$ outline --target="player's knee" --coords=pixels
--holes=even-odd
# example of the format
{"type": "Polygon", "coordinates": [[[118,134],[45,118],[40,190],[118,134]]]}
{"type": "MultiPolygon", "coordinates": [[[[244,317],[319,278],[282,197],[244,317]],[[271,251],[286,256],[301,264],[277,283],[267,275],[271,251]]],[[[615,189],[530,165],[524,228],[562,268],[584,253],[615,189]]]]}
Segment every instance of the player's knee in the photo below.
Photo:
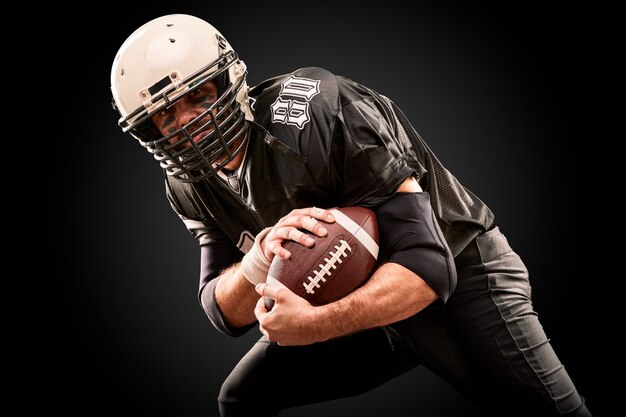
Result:
{"type": "Polygon", "coordinates": [[[231,417],[238,416],[256,416],[263,417],[275,416],[279,413],[274,411],[275,407],[268,403],[263,391],[263,384],[256,384],[252,382],[255,378],[246,378],[241,373],[234,370],[225,380],[221,387],[218,397],[218,406],[222,417],[227,416],[231,417]]]}
{"type": "Polygon", "coordinates": [[[583,402],[582,406],[575,411],[571,413],[566,415],[566,417],[592,417],[591,413],[587,407],[583,402]]]}
{"type": "Polygon", "coordinates": [[[218,397],[218,403],[221,416],[231,416],[244,415],[246,404],[250,402],[246,400],[245,390],[242,389],[240,378],[237,377],[237,374],[231,374],[224,382],[221,387],[218,397]]]}
{"type": "Polygon", "coordinates": [[[236,372],[232,372],[224,381],[221,387],[218,397],[218,401],[220,405],[224,404],[226,405],[235,404],[246,400],[245,380],[240,378],[240,374],[236,372]]]}

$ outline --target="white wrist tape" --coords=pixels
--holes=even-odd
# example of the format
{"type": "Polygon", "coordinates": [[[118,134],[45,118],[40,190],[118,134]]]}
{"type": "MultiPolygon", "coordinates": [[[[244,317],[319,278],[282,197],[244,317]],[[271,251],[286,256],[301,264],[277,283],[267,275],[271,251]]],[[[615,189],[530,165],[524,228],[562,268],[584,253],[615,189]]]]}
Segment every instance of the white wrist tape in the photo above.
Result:
{"type": "Polygon", "coordinates": [[[266,281],[267,274],[271,263],[262,251],[260,243],[266,236],[272,228],[268,227],[257,234],[254,244],[252,247],[243,258],[240,265],[240,270],[248,281],[255,285],[266,281]]]}

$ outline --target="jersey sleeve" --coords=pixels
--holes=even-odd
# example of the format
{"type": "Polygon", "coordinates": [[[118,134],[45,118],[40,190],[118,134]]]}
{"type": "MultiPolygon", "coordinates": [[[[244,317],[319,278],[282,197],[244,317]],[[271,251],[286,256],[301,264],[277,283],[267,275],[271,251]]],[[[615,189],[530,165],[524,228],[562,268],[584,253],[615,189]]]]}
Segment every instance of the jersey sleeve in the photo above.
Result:
{"type": "Polygon", "coordinates": [[[166,178],[166,195],[172,207],[189,231],[196,239],[201,247],[201,256],[198,298],[200,303],[212,324],[219,331],[230,336],[240,336],[246,333],[254,324],[240,328],[234,328],[227,323],[215,299],[214,295],[217,278],[224,269],[241,260],[243,254],[237,247],[223,232],[214,219],[204,216],[194,204],[197,199],[192,187],[186,184],[178,183],[170,183],[169,178],[166,178]]]}
{"type": "Polygon", "coordinates": [[[272,135],[306,159],[305,173],[294,163],[285,158],[279,161],[283,177],[289,178],[287,189],[291,184],[296,191],[294,201],[305,204],[359,205],[373,207],[383,203],[393,196],[396,190],[405,179],[416,172],[411,153],[406,151],[406,144],[398,134],[393,112],[381,95],[353,81],[320,68],[309,67],[300,69],[290,74],[271,79],[254,89],[256,119],[272,135]]]}
{"type": "Polygon", "coordinates": [[[181,183],[171,183],[170,178],[166,178],[165,182],[166,186],[166,194],[171,206],[192,236],[196,239],[200,246],[215,243],[225,243],[230,241],[214,219],[205,215],[197,205],[196,201],[198,200],[193,192],[193,188],[190,185],[181,183]]]}
{"type": "Polygon", "coordinates": [[[363,205],[373,207],[380,205],[393,196],[398,188],[407,177],[415,174],[414,159],[398,136],[390,111],[382,100],[373,92],[355,83],[348,84],[344,81],[340,86],[342,104],[333,133],[334,138],[333,143],[333,162],[342,178],[342,204],[347,205],[363,205]]]}
{"type": "Polygon", "coordinates": [[[199,300],[207,316],[215,328],[222,333],[229,336],[236,337],[243,335],[256,325],[256,321],[246,326],[236,328],[230,325],[225,318],[215,298],[215,289],[218,281],[217,278],[223,269],[241,260],[243,254],[237,248],[232,242],[227,243],[215,243],[201,246],[201,260],[200,277],[199,300]]]}

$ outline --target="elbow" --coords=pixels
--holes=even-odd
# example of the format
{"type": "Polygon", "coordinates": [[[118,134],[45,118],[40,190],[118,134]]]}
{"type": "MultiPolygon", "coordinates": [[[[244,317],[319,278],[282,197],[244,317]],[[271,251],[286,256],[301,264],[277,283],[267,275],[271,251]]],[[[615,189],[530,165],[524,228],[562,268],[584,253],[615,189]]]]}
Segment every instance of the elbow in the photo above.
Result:
{"type": "Polygon", "coordinates": [[[391,256],[390,261],[397,263],[413,272],[423,280],[430,289],[429,294],[423,294],[427,297],[431,298],[433,302],[439,297],[445,304],[457,285],[457,276],[455,267],[452,256],[448,253],[444,253],[434,248],[421,247],[411,247],[395,253],[391,256]]]}
{"type": "Polygon", "coordinates": [[[246,326],[239,328],[230,325],[219,306],[215,296],[215,291],[220,278],[220,273],[225,267],[234,263],[241,259],[241,253],[231,244],[214,243],[201,246],[201,263],[200,282],[198,294],[198,299],[205,313],[214,327],[222,333],[231,336],[240,336],[247,332],[252,326],[246,326]]]}
{"type": "Polygon", "coordinates": [[[432,287],[432,286],[422,279],[423,285],[423,290],[421,293],[420,299],[425,305],[429,305],[440,299],[444,300],[432,287]]]}
{"type": "Polygon", "coordinates": [[[445,303],[456,288],[457,282],[457,274],[453,255],[440,229],[431,207],[429,194],[425,192],[399,193],[390,200],[378,208],[376,212],[380,234],[379,239],[384,252],[388,257],[389,261],[395,262],[408,269],[423,279],[441,299],[445,303]]]}
{"type": "Polygon", "coordinates": [[[211,320],[212,312],[217,306],[214,295],[215,286],[217,279],[216,278],[199,291],[199,300],[202,307],[204,311],[207,315],[213,324],[213,320],[211,320]]]}
{"type": "Polygon", "coordinates": [[[240,327],[232,326],[227,320],[215,298],[215,288],[219,279],[217,278],[212,280],[200,290],[199,298],[202,307],[213,326],[220,332],[228,336],[235,337],[241,336],[249,331],[256,324],[254,323],[240,327]]]}

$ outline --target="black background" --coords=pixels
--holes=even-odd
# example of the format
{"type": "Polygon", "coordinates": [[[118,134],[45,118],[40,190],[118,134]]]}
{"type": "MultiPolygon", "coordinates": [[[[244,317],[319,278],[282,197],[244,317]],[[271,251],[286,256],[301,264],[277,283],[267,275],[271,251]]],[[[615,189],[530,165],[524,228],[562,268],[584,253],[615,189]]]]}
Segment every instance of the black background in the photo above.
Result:
{"type": "MultiPolygon", "coordinates": [[[[596,301],[600,296],[590,269],[587,239],[590,194],[587,181],[591,128],[596,122],[588,104],[594,46],[581,26],[593,19],[586,9],[548,10],[530,4],[502,6],[440,2],[435,6],[418,2],[411,10],[387,2],[354,8],[337,4],[266,2],[244,7],[241,3],[179,2],[135,4],[116,2],[88,6],[85,18],[55,28],[66,40],[58,50],[59,62],[48,63],[60,72],[57,117],[62,123],[45,172],[54,221],[49,222],[51,275],[42,287],[50,305],[39,320],[55,354],[45,359],[35,386],[50,409],[73,415],[217,416],[216,398],[222,381],[259,335],[257,328],[240,339],[230,339],[213,329],[196,300],[199,248],[166,202],[159,165],[129,136],[122,135],[110,104],[109,73],[117,49],[132,31],[148,20],[169,13],[192,13],[216,26],[248,64],[249,84],[305,66],[319,66],[363,83],[394,99],[445,165],[495,212],[497,222],[530,270],[534,304],[553,346],[592,410],[599,416],[605,407],[599,370],[602,358],[593,356],[600,334],[596,301]]],[[[437,416],[481,415],[477,409],[426,369],[420,368],[372,392],[357,397],[285,411],[284,416],[342,415],[437,416]]]]}

